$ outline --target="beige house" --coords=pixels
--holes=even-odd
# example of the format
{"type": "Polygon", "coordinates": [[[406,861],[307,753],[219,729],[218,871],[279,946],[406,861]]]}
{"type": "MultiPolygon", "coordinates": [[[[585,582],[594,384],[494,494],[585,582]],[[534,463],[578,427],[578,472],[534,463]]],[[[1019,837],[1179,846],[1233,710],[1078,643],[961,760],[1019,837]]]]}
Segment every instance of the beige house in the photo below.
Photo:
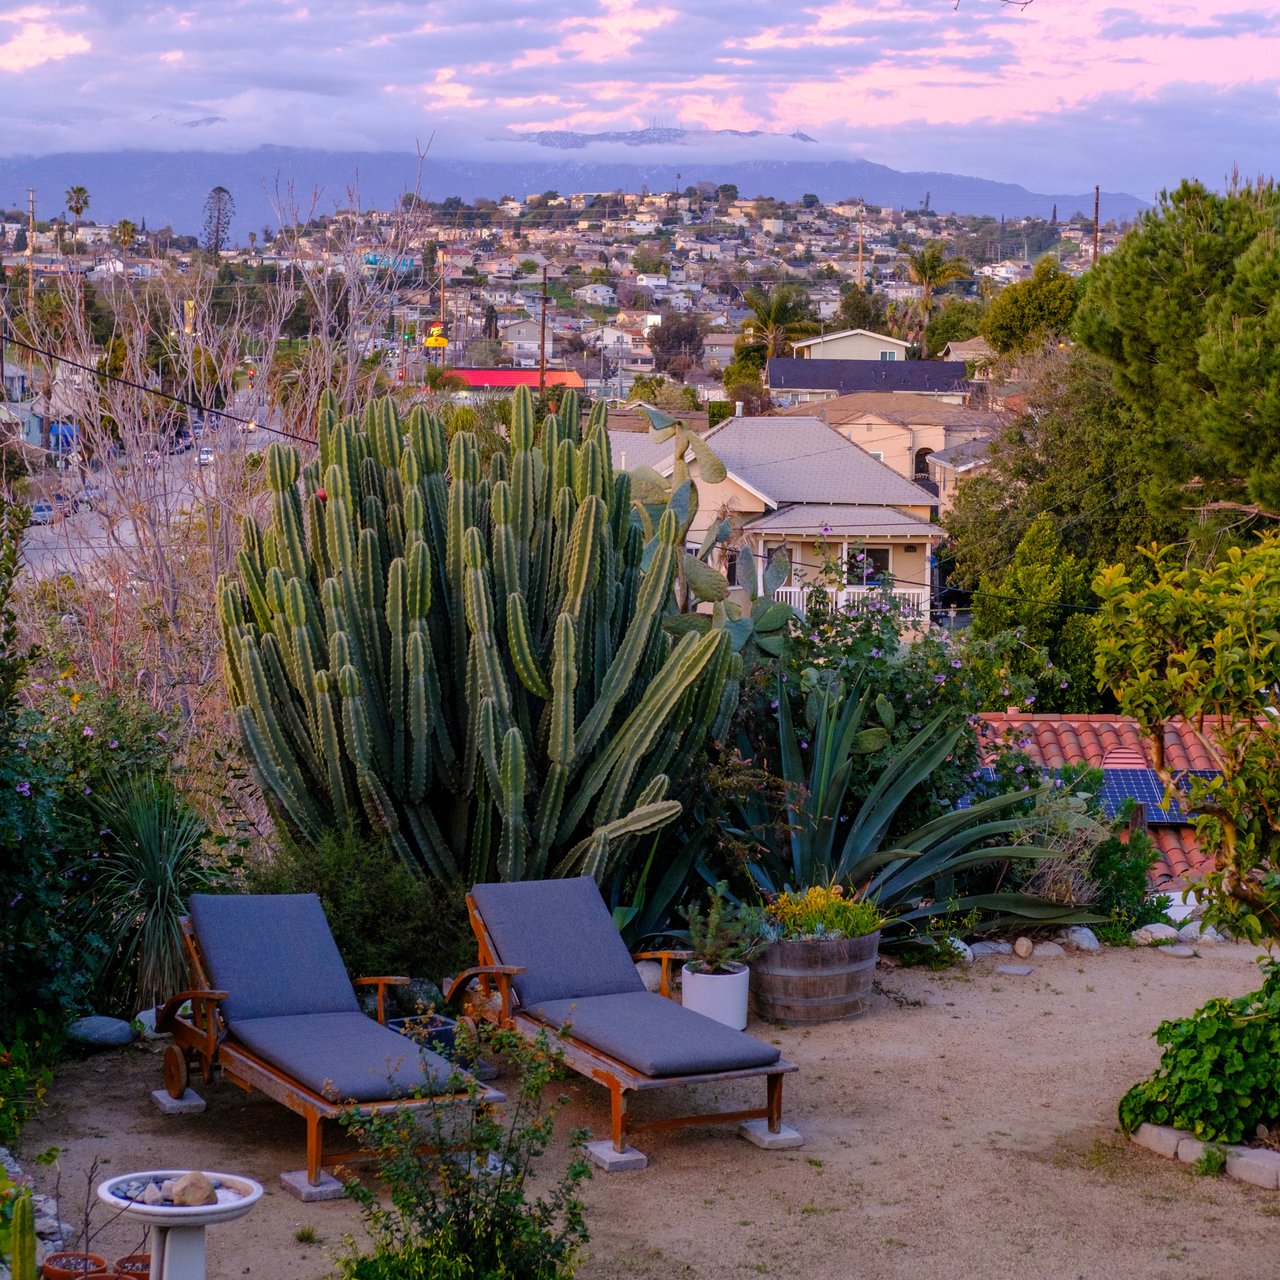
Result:
{"type": "Polygon", "coordinates": [[[958,486],[967,477],[985,468],[989,460],[988,455],[989,441],[985,439],[976,439],[932,453],[928,459],[929,476],[937,490],[940,511],[945,513],[954,506],[958,486]]]}
{"type": "Polygon", "coordinates": [[[996,414],[944,401],[934,396],[905,392],[857,392],[780,411],[778,417],[785,420],[815,416],[905,478],[928,485],[934,480],[929,463],[930,455],[970,441],[988,439],[1001,423],[996,414]]]}
{"type": "MultiPolygon", "coordinates": [[[[699,510],[687,538],[694,550],[714,523],[729,517],[734,532],[720,566],[728,575],[738,603],[748,604],[747,584],[736,582],[737,550],[745,543],[754,553],[757,570],[756,592],[762,590],[764,566],[775,550],[784,550],[793,569],[777,597],[804,611],[812,585],[822,577],[825,564],[834,564],[841,580],[837,599],[842,608],[860,609],[887,579],[908,610],[927,617],[935,585],[931,550],[945,535],[930,521],[935,498],[818,418],[812,415],[787,417],[732,417],[703,437],[728,469],[726,479],[718,484],[699,483],[699,510]]],[[[674,465],[671,447],[637,433],[610,433],[614,465],[630,470],[647,466],[669,477],[674,465]]],[[[697,480],[699,465],[691,451],[686,460],[697,480]]]]}
{"type": "Polygon", "coordinates": [[[792,343],[794,357],[812,359],[847,359],[893,361],[906,361],[911,343],[863,329],[847,329],[792,343]]]}

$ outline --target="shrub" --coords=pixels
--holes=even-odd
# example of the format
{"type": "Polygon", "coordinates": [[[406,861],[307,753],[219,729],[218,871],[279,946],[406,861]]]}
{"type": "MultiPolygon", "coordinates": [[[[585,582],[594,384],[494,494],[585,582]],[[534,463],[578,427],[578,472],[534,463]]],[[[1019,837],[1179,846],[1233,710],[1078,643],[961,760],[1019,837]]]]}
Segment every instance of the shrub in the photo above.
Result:
{"type": "MultiPolygon", "coordinates": [[[[5,1047],[0,1044],[0,1146],[13,1146],[32,1112],[42,1105],[45,1094],[52,1081],[51,1063],[54,1055],[44,1042],[17,1039],[5,1047]]],[[[3,1185],[0,1183],[0,1227],[6,1221],[3,1185]]]]}
{"type": "Polygon", "coordinates": [[[465,909],[465,890],[426,879],[401,860],[383,840],[348,829],[329,832],[314,846],[286,837],[270,860],[251,866],[246,876],[250,891],[262,893],[315,893],[320,897],[338,947],[352,975],[393,974],[439,977],[473,964],[475,952],[465,909]]]}
{"type": "Polygon", "coordinates": [[[1118,1110],[1121,1128],[1128,1134],[1145,1121],[1187,1130],[1203,1140],[1236,1143],[1253,1134],[1259,1124],[1271,1125],[1280,1120],[1280,1074],[1275,1067],[1280,1058],[1280,961],[1265,959],[1260,962],[1265,976],[1262,989],[1235,999],[1214,998],[1188,1018],[1161,1023],[1154,1036],[1165,1049],[1154,1076],[1133,1086],[1121,1099],[1118,1110]]]}
{"type": "Polygon", "coordinates": [[[853,938],[873,933],[884,924],[883,917],[872,903],[845,896],[841,885],[828,886],[812,886],[803,891],[779,892],[767,902],[765,908],[766,923],[783,939],[830,938],[853,938]]]}
{"type": "MultiPolygon", "coordinates": [[[[578,1187],[591,1174],[581,1155],[574,1155],[565,1171],[537,1199],[529,1199],[527,1182],[552,1138],[556,1108],[544,1106],[545,1087],[560,1074],[559,1055],[545,1038],[531,1045],[515,1034],[487,1028],[480,1033],[487,1049],[503,1054],[516,1068],[518,1079],[503,1113],[480,1105],[480,1087],[471,1077],[456,1076],[449,1085],[468,1091],[470,1106],[443,1101],[411,1113],[349,1114],[342,1123],[380,1159],[379,1179],[390,1194],[390,1205],[384,1207],[375,1191],[359,1182],[348,1182],[347,1192],[360,1206],[365,1226],[374,1243],[374,1253],[362,1256],[348,1236],[348,1255],[339,1261],[342,1280],[558,1280],[572,1276],[577,1248],[588,1239],[578,1187]]],[[[587,1135],[577,1131],[569,1138],[575,1149],[587,1135]]]]}

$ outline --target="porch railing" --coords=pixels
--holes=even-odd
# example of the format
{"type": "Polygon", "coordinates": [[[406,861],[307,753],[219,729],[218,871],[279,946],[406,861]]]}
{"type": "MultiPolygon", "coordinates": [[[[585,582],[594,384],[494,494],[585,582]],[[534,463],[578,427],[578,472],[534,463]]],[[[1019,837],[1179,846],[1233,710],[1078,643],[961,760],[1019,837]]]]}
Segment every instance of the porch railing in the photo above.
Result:
{"type": "MultiPolygon", "coordinates": [[[[894,597],[907,615],[927,615],[929,607],[929,591],[924,588],[904,588],[896,587],[887,592],[882,588],[851,586],[832,593],[832,603],[840,610],[846,612],[864,612],[872,601],[882,599],[888,594],[894,597]]],[[[775,598],[790,605],[803,616],[806,612],[811,586],[801,585],[779,587],[775,598]]]]}

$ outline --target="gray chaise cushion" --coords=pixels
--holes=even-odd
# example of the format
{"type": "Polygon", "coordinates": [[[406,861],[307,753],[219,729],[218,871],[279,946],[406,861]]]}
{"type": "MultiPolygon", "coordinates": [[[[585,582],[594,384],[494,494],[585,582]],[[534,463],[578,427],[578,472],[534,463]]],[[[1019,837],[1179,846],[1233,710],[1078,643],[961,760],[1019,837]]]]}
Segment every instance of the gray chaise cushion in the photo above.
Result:
{"type": "Polygon", "coordinates": [[[474,885],[472,894],[502,964],[525,967],[527,972],[512,981],[523,1007],[570,997],[644,991],[644,985],[596,884],[590,876],[570,879],[474,885]]]}
{"type": "Polygon", "coordinates": [[[313,1091],[333,1101],[378,1101],[404,1096],[421,1087],[443,1087],[455,1069],[440,1056],[358,1012],[310,1014],[241,1020],[236,1027],[236,1037],[243,1045],[313,1091]]]}
{"type": "Polygon", "coordinates": [[[228,1024],[238,1029],[241,1020],[314,1013],[359,1013],[359,1005],[317,895],[214,895],[192,894],[188,906],[214,989],[229,992],[221,1007],[228,1024]]]}
{"type": "Polygon", "coordinates": [[[536,1017],[556,1027],[568,1027],[572,1036],[651,1077],[690,1075],[767,1066],[779,1060],[779,1049],[681,1006],[656,993],[642,992],[542,1002],[529,1011],[536,1017]]]}

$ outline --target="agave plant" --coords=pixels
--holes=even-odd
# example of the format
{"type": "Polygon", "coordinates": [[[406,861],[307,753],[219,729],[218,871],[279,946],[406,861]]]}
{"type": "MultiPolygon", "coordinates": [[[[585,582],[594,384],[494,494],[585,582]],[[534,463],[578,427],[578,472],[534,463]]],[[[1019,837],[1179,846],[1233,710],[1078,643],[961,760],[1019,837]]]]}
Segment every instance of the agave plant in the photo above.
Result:
{"type": "Polygon", "coordinates": [[[96,810],[103,827],[103,848],[90,886],[91,904],[86,927],[104,936],[110,949],[104,977],[108,990],[133,1011],[151,1006],[184,988],[186,976],[180,923],[189,894],[215,886],[222,878],[202,854],[208,828],[168,779],[146,772],[114,782],[97,799],[96,810]]]}
{"type": "Polygon", "coordinates": [[[1009,860],[1033,860],[1056,856],[1057,850],[1010,842],[1025,826],[1028,807],[1042,792],[1030,790],[997,795],[941,815],[903,835],[889,838],[903,802],[955,749],[968,724],[948,726],[946,713],[928,723],[892,757],[856,810],[849,790],[855,756],[883,750],[895,723],[892,704],[868,690],[857,696],[847,694],[840,680],[828,680],[810,687],[806,708],[805,748],[796,731],[785,686],[780,681],[777,700],[780,770],[788,785],[787,822],[782,828],[752,794],[734,799],[741,830],[759,832],[758,856],[748,867],[757,887],[765,893],[840,884],[876,906],[888,919],[887,931],[910,929],[915,923],[937,915],[978,913],[994,924],[1011,917],[1063,924],[1095,918],[1076,909],[1017,892],[956,893],[956,874],[1009,860]]]}

